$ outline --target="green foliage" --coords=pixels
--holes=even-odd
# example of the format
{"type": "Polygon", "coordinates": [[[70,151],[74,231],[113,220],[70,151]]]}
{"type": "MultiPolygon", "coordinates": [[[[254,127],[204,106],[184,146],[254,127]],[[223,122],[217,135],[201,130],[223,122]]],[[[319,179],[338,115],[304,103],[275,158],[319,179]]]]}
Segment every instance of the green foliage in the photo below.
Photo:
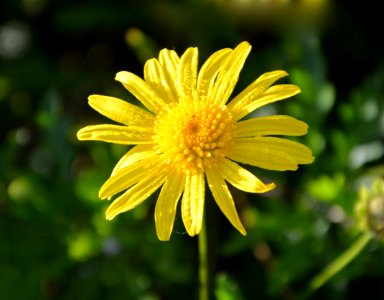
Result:
{"type": "MultiPolygon", "coordinates": [[[[302,167],[296,172],[277,173],[254,169],[254,174],[277,182],[277,189],[265,195],[250,195],[234,190],[236,204],[249,234],[245,237],[239,235],[213,205],[207,209],[212,285],[216,299],[301,299],[311,279],[353,244],[360,233],[354,210],[359,188],[383,176],[384,136],[384,72],[383,47],[377,44],[376,22],[380,21],[362,4],[335,2],[326,16],[304,18],[283,10],[275,16],[267,14],[261,19],[251,1],[238,1],[243,7],[236,7],[235,1],[88,1],[4,0],[0,8],[0,136],[0,299],[196,299],[198,282],[197,242],[186,234],[179,215],[170,243],[157,241],[153,217],[155,197],[148,199],[146,203],[112,221],[106,221],[104,213],[108,203],[98,200],[98,191],[120,157],[129,148],[94,142],[78,143],[75,133],[82,126],[107,121],[87,106],[87,97],[95,92],[136,102],[114,79],[115,72],[126,70],[142,75],[143,62],[165,46],[182,53],[187,46],[199,46],[200,62],[214,51],[226,47],[233,47],[243,40],[249,41],[253,48],[236,88],[241,89],[264,72],[281,68],[291,73],[287,81],[298,85],[303,92],[292,99],[268,106],[264,111],[291,115],[309,123],[309,134],[299,140],[313,149],[316,159],[312,165],[302,167]],[[364,12],[371,17],[360,24],[364,12]]],[[[332,279],[312,294],[312,299],[363,299],[368,289],[370,299],[383,299],[384,268],[382,241],[371,241],[365,250],[332,279]]],[[[308,8],[305,16],[315,13],[308,8]]],[[[297,4],[311,1],[291,1],[297,4]]]]}

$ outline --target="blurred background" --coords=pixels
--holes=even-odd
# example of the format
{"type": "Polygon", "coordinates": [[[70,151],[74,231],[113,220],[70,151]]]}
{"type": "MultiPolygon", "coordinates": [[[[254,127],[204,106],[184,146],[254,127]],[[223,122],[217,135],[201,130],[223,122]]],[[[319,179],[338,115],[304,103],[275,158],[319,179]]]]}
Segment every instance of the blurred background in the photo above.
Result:
{"type": "MultiPolygon", "coordinates": [[[[235,90],[241,90],[264,72],[279,69],[289,71],[287,82],[299,85],[303,92],[292,99],[264,108],[263,113],[289,114],[310,124],[309,135],[299,139],[313,150],[317,160],[311,165],[300,167],[299,171],[283,173],[252,169],[256,175],[277,182],[278,189],[266,195],[252,195],[233,190],[237,206],[248,231],[247,237],[241,236],[229,223],[214,204],[207,203],[212,286],[217,299],[301,299],[312,277],[353,244],[361,233],[354,210],[360,186],[370,187],[372,180],[384,175],[384,61],[379,10],[360,1],[294,0],[184,0],[180,1],[86,0],[0,0],[0,299],[196,299],[198,282],[197,239],[188,237],[178,214],[171,242],[159,242],[156,236],[153,215],[155,197],[150,197],[144,204],[112,221],[106,221],[104,213],[108,203],[98,200],[97,192],[127,147],[97,142],[77,142],[76,131],[85,125],[110,122],[86,105],[89,94],[104,94],[135,102],[134,98],[113,78],[118,71],[127,70],[142,76],[144,60],[158,55],[161,48],[175,49],[180,55],[188,46],[198,46],[200,63],[215,51],[225,47],[234,47],[243,40],[249,41],[253,47],[235,90]]],[[[384,299],[384,249],[382,241],[373,238],[356,259],[322,287],[311,294],[310,299],[384,299]]]]}

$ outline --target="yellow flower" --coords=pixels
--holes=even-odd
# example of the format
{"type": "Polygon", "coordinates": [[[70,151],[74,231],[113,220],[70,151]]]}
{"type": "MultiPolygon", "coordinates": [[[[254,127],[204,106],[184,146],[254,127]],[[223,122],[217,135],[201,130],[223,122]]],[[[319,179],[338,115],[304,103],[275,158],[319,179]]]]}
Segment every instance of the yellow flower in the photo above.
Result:
{"type": "Polygon", "coordinates": [[[241,119],[261,106],[290,97],[301,92],[297,86],[290,84],[271,85],[277,80],[289,74],[280,70],[263,74],[238,95],[228,102],[251,46],[246,42],[242,42],[234,49],[223,49],[212,54],[198,72],[198,48],[188,48],[180,58],[173,50],[164,49],[160,51],[159,58],[147,60],[144,69],[144,80],[129,72],[124,71],[117,73],[116,79],[144,105],[145,109],[113,97],[97,95],[89,96],[89,105],[100,113],[121,125],[95,125],[82,128],[77,135],[79,140],[99,140],[118,144],[135,145],[118,162],[109,178],[101,188],[99,194],[100,198],[109,198],[121,192],[107,209],[106,216],[109,220],[121,213],[128,211],[140,204],[161,187],[155,209],[155,219],[157,235],[160,240],[169,240],[172,230],[178,202],[181,197],[182,220],[189,235],[194,236],[201,230],[204,207],[206,181],[218,206],[235,228],[245,236],[246,232],[239,218],[227,182],[241,190],[253,193],[263,193],[275,188],[275,183],[266,184],[237,163],[278,171],[296,170],[299,164],[309,164],[314,160],[311,150],[302,144],[275,136],[280,135],[300,136],[306,134],[308,127],[306,123],[285,115],[266,116],[245,120],[241,119]]]}

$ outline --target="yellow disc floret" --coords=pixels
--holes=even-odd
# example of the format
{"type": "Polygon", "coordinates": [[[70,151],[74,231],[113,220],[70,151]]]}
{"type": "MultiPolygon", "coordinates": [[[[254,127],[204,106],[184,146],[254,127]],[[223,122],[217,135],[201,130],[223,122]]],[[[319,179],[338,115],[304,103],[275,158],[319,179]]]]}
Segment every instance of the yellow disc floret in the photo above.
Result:
{"type": "Polygon", "coordinates": [[[168,104],[156,118],[154,141],[157,149],[164,157],[168,164],[173,164],[180,171],[187,173],[198,173],[203,172],[205,168],[210,167],[214,165],[218,157],[223,157],[226,153],[228,148],[231,144],[233,138],[234,124],[231,115],[226,106],[220,106],[201,102],[196,105],[174,104],[168,104]]]}

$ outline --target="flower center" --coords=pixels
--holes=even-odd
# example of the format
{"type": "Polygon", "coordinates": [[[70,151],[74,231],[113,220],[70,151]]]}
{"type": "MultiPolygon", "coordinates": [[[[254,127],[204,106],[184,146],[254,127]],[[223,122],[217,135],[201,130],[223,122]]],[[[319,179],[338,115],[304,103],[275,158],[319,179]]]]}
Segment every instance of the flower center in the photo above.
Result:
{"type": "Polygon", "coordinates": [[[200,102],[199,105],[187,104],[168,104],[157,117],[155,128],[154,140],[157,150],[163,154],[167,163],[174,164],[177,169],[186,173],[190,172],[195,173],[203,172],[206,167],[212,167],[219,157],[224,157],[231,143],[233,136],[234,124],[231,115],[226,106],[220,106],[213,104],[208,104],[200,102]]]}

